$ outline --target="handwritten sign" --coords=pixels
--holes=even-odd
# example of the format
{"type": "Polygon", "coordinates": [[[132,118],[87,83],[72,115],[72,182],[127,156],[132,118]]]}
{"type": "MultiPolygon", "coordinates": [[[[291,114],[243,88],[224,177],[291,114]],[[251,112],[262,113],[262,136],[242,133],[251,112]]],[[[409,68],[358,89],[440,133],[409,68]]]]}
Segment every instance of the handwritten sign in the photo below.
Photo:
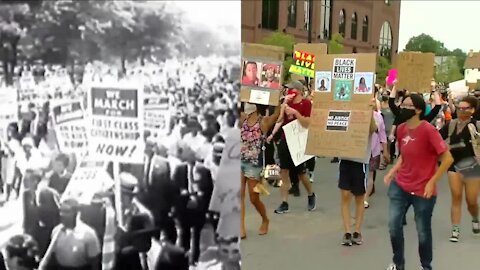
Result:
{"type": "Polygon", "coordinates": [[[412,92],[420,92],[429,93],[431,90],[431,82],[434,75],[434,53],[403,52],[402,52],[397,56],[397,89],[406,89],[412,92]]]}
{"type": "Polygon", "coordinates": [[[295,74],[311,78],[315,78],[315,56],[311,54],[304,52],[299,51],[295,51],[293,55],[294,61],[294,62],[290,67],[289,72],[295,74]]]}
{"type": "Polygon", "coordinates": [[[305,154],[306,145],[308,137],[308,129],[305,128],[296,120],[284,126],[283,128],[287,142],[291,157],[296,167],[297,166],[305,162],[313,157],[313,156],[305,154]]]}
{"type": "Polygon", "coordinates": [[[144,142],[143,138],[144,130],[144,104],[141,90],[137,89],[98,87],[92,87],[89,92],[89,99],[90,129],[88,134],[89,140],[89,154],[109,160],[127,163],[143,163],[144,142]]]}

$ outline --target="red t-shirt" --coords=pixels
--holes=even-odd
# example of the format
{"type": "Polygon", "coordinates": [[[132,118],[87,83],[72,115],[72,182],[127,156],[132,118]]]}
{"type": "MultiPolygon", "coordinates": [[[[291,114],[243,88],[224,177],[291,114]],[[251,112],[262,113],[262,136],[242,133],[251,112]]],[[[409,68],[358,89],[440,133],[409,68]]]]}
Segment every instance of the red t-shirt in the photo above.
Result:
{"type": "MultiPolygon", "coordinates": [[[[399,151],[402,157],[403,162],[396,176],[396,183],[406,192],[419,196],[423,196],[425,187],[427,183],[435,173],[438,167],[438,158],[443,152],[448,151],[448,147],[435,127],[424,120],[418,127],[410,131],[404,122],[397,128],[397,139],[399,147],[399,151]]],[[[435,190],[433,195],[437,195],[437,190],[435,190]]]]}
{"type": "MultiPolygon", "coordinates": [[[[306,117],[310,117],[312,108],[312,103],[311,101],[307,99],[303,99],[301,102],[297,103],[289,102],[287,105],[293,109],[297,110],[302,116],[306,117]]],[[[284,119],[282,127],[291,122],[297,119],[294,115],[288,116],[285,112],[284,117],[284,119]]],[[[285,138],[285,134],[283,132],[282,134],[282,138],[285,138]]]]}

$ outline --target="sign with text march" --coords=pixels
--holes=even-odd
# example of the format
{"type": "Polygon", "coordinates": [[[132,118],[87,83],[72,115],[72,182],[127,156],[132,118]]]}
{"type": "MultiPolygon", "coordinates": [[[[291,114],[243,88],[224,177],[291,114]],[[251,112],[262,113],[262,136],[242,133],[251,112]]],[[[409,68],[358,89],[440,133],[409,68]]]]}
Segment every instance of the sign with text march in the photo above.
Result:
{"type": "Polygon", "coordinates": [[[143,96],[140,89],[134,88],[106,87],[92,87],[89,92],[88,103],[90,119],[88,136],[89,138],[89,156],[99,157],[108,160],[125,163],[143,163],[144,143],[143,135],[144,133],[144,107],[143,96]]]}
{"type": "Polygon", "coordinates": [[[297,119],[284,126],[283,127],[284,132],[291,157],[296,167],[297,166],[305,162],[313,157],[312,155],[306,155],[305,153],[306,145],[308,137],[308,130],[301,125],[297,119]]]}

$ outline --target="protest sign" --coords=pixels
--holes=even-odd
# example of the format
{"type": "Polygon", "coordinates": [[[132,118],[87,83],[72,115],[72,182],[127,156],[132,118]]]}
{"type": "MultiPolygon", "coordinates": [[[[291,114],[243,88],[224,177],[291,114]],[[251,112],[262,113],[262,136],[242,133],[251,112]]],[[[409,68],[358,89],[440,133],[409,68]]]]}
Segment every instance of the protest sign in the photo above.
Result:
{"type": "Polygon", "coordinates": [[[397,89],[405,89],[411,92],[430,93],[431,89],[431,82],[434,77],[434,59],[435,55],[432,53],[406,52],[402,52],[398,54],[396,61],[397,77],[397,83],[396,85],[397,89]]]}
{"type": "Polygon", "coordinates": [[[87,149],[87,134],[86,125],[87,123],[82,105],[82,101],[69,101],[52,107],[52,120],[54,127],[59,148],[63,153],[72,153],[76,154],[77,158],[83,157],[86,153],[87,149]]]}
{"type": "Polygon", "coordinates": [[[280,47],[257,44],[243,43],[242,48],[241,90],[240,95],[241,102],[247,102],[266,105],[270,105],[274,106],[278,105],[283,83],[283,71],[284,49],[280,47]]]}
{"type": "Polygon", "coordinates": [[[170,109],[170,101],[169,97],[151,97],[145,100],[144,116],[145,126],[145,130],[150,132],[153,137],[160,137],[165,136],[169,133],[170,127],[171,112],[170,109]]]}
{"type": "MultiPolygon", "coordinates": [[[[313,55],[316,59],[318,55],[323,55],[327,54],[327,44],[321,43],[298,43],[294,45],[294,51],[304,52],[313,55]]],[[[299,80],[301,81],[305,79],[305,76],[292,73],[290,76],[292,80],[299,80]]],[[[312,84],[313,89],[317,89],[315,88],[317,84],[317,83],[315,79],[312,84]]],[[[309,78],[316,78],[316,75],[314,70],[313,72],[314,76],[309,78]]],[[[312,69],[315,70],[315,68],[312,69]]]]}
{"type": "Polygon", "coordinates": [[[17,93],[15,89],[13,88],[2,87],[0,90],[0,108],[1,106],[0,115],[0,138],[6,141],[7,137],[7,128],[9,124],[18,121],[18,110],[17,93]]]}
{"type": "Polygon", "coordinates": [[[100,192],[104,192],[110,190],[114,185],[114,181],[107,172],[108,161],[93,160],[89,159],[83,161],[77,166],[63,195],[62,194],[62,199],[73,198],[77,199],[81,204],[88,205],[90,204],[94,195],[100,192]]]}
{"type": "Polygon", "coordinates": [[[300,164],[305,162],[313,157],[313,156],[305,154],[306,143],[308,136],[308,129],[304,128],[296,119],[283,127],[288,147],[292,160],[297,167],[300,164]]]}
{"type": "Polygon", "coordinates": [[[289,67],[289,72],[295,74],[310,78],[314,78],[315,76],[315,55],[300,51],[294,51],[293,56],[293,64],[289,67]]]}
{"type": "Polygon", "coordinates": [[[376,64],[376,54],[352,54],[348,55],[322,55],[316,57],[316,74],[331,75],[330,82],[332,91],[319,91],[314,95],[311,119],[305,153],[309,155],[358,159],[364,159],[368,152],[369,132],[372,115],[371,101],[373,97],[374,75],[376,64]]]}
{"type": "Polygon", "coordinates": [[[118,162],[131,163],[142,163],[144,150],[144,108],[143,95],[142,91],[136,88],[120,87],[92,87],[89,92],[88,103],[90,122],[90,129],[88,134],[89,140],[89,155],[90,155],[118,162]]]}

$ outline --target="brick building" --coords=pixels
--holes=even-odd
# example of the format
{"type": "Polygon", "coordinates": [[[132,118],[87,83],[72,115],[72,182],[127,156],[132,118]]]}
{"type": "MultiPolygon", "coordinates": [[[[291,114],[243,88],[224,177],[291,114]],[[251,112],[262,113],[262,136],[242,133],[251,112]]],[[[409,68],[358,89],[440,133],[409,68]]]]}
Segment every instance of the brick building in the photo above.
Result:
{"type": "Polygon", "coordinates": [[[309,21],[309,2],[312,3],[312,16],[311,20],[312,34],[312,43],[326,43],[334,33],[342,33],[344,37],[344,47],[345,53],[377,52],[388,58],[398,52],[398,46],[400,11],[400,0],[311,0],[242,0],[242,42],[248,42],[253,43],[258,42],[274,31],[281,31],[293,35],[298,42],[307,42],[309,21]]]}

